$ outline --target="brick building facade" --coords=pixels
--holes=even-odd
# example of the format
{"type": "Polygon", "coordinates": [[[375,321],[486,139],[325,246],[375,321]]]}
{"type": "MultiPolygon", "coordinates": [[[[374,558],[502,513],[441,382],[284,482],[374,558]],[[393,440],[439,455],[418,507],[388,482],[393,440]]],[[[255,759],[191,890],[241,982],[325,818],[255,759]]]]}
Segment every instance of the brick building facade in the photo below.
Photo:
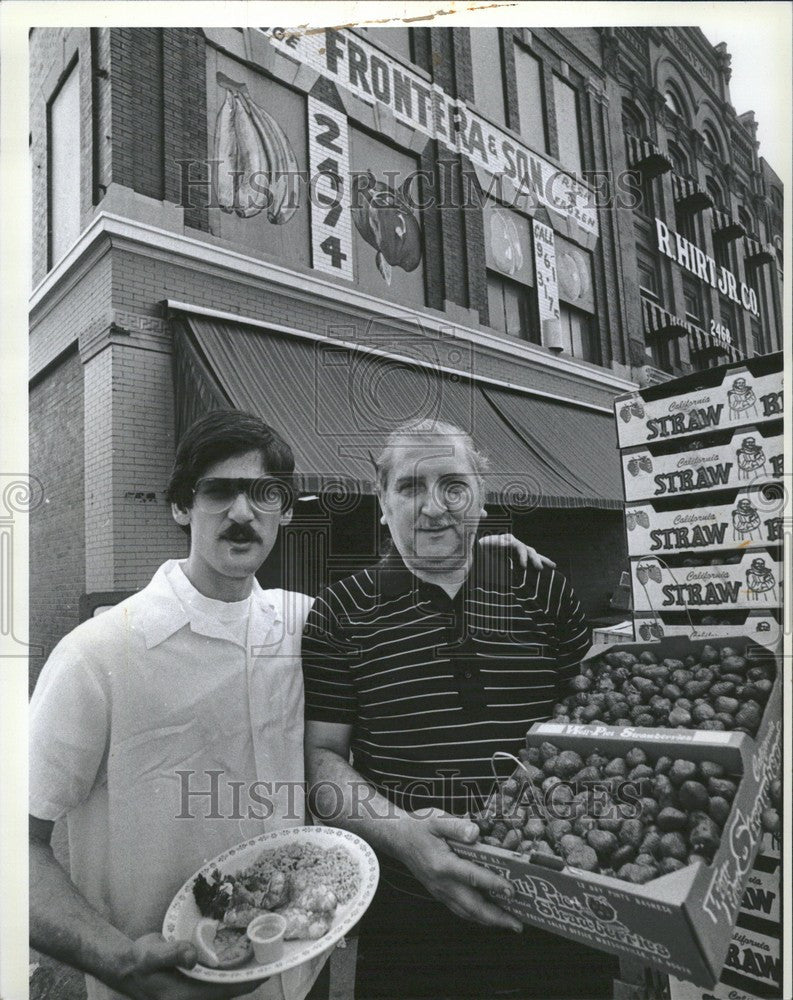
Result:
{"type": "MultiPolygon", "coordinates": [[[[114,600],[145,584],[159,563],[185,549],[162,496],[181,423],[202,407],[197,384],[188,393],[179,372],[206,363],[228,403],[240,400],[193,339],[190,357],[177,356],[180,323],[222,325],[231,359],[246,330],[267,350],[313,345],[304,381],[317,377],[322,347],[335,346],[347,360],[365,355],[465,385],[472,399],[503,397],[556,408],[565,427],[596,425],[614,469],[611,485],[598,485],[572,440],[564,487],[543,427],[534,420],[521,440],[538,462],[537,497],[523,508],[494,504],[492,524],[510,524],[570,575],[592,618],[604,615],[626,561],[611,407],[612,399],[637,384],[781,348],[781,184],[758,154],[752,118],[736,115],[728,99],[729,56],[696,29],[349,29],[301,38],[270,29],[34,29],[30,38],[34,288],[30,308],[31,470],[42,482],[46,501],[31,513],[31,640],[47,652],[96,603],[114,600]],[[312,195],[304,188],[293,216],[283,224],[222,210],[216,189],[219,120],[240,91],[276,120],[302,174],[326,178],[312,195]],[[421,261],[411,269],[386,260],[363,221],[350,225],[348,179],[369,172],[392,209],[403,177],[416,173],[411,212],[421,232],[421,261]],[[698,248],[707,262],[692,270],[698,248]]],[[[302,510],[332,524],[348,567],[358,536],[375,537],[372,491],[364,485],[357,506],[335,509],[321,497],[330,466],[302,510]]],[[[265,414],[290,437],[322,436],[312,413],[265,414]]]]}

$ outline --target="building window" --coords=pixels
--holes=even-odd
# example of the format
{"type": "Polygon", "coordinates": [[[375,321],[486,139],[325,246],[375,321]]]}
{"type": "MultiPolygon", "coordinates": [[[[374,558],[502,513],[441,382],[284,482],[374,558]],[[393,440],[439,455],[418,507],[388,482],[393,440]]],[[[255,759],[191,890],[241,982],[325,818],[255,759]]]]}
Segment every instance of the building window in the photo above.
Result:
{"type": "Polygon", "coordinates": [[[634,210],[647,219],[653,219],[656,215],[655,178],[650,178],[643,172],[640,171],[635,173],[636,181],[635,186],[632,186],[632,195],[637,199],[634,210]]]}
{"type": "Polygon", "coordinates": [[[703,305],[702,285],[695,280],[685,276],[683,278],[683,291],[685,306],[686,319],[701,328],[705,325],[705,311],[703,305]]]}
{"type": "Polygon", "coordinates": [[[682,118],[687,118],[684,109],[684,104],[675,88],[671,85],[668,85],[664,93],[664,100],[666,107],[676,115],[682,118]]]}
{"type": "Polygon", "coordinates": [[[716,209],[723,211],[725,210],[725,200],[724,193],[719,183],[712,177],[706,177],[706,189],[711,198],[716,209]]]}
{"type": "Polygon", "coordinates": [[[79,84],[79,65],[75,64],[50,102],[48,109],[48,181],[49,267],[58,262],[76,241],[80,232],[80,158],[81,154],[80,133],[79,84]]]}
{"type": "Polygon", "coordinates": [[[375,44],[384,47],[407,62],[413,61],[412,34],[410,28],[394,26],[395,27],[371,27],[359,29],[375,44]]]}
{"type": "Polygon", "coordinates": [[[558,76],[554,76],[554,94],[558,140],[559,160],[565,169],[578,174],[582,174],[581,134],[578,96],[574,87],[558,76]]]}
{"type": "Polygon", "coordinates": [[[647,138],[647,129],[646,120],[644,116],[635,104],[628,100],[622,99],[622,117],[623,129],[626,134],[631,134],[643,138],[647,138]]]}
{"type": "Polygon", "coordinates": [[[674,374],[675,361],[673,345],[674,341],[667,337],[654,337],[651,345],[647,346],[647,353],[653,366],[670,374],[674,374]]]}
{"type": "Polygon", "coordinates": [[[503,63],[500,40],[500,30],[496,28],[472,28],[469,30],[475,106],[487,117],[500,124],[506,124],[506,114],[503,63]]]}
{"type": "Polygon", "coordinates": [[[520,133],[530,147],[543,152],[547,152],[547,145],[545,129],[545,114],[540,61],[522,46],[517,43],[514,47],[516,82],[520,133]]]}
{"type": "Polygon", "coordinates": [[[751,345],[753,354],[758,355],[764,354],[768,352],[762,333],[762,326],[758,318],[752,317],[750,322],[752,343],[751,345]]]}
{"type": "Polygon", "coordinates": [[[745,207],[741,206],[738,210],[738,215],[739,221],[744,228],[748,236],[752,236],[755,230],[754,224],[751,217],[745,207]]]}
{"type": "Polygon", "coordinates": [[[574,357],[596,363],[598,362],[598,351],[594,333],[593,317],[586,312],[564,303],[559,302],[563,349],[574,357]]]}
{"type": "Polygon", "coordinates": [[[490,326],[508,335],[538,343],[540,339],[536,327],[530,320],[530,292],[527,287],[495,271],[488,270],[487,275],[489,322],[490,326]]]}
{"type": "Polygon", "coordinates": [[[540,343],[539,333],[535,319],[536,305],[534,256],[530,225],[526,217],[488,198],[483,207],[483,223],[485,243],[485,264],[487,272],[490,326],[505,334],[540,343]]]}
{"type": "Polygon", "coordinates": [[[640,250],[637,262],[640,290],[645,297],[660,304],[661,296],[661,285],[656,262],[654,257],[644,251],[640,250]]]}
{"type": "Polygon", "coordinates": [[[731,344],[746,355],[746,340],[743,327],[741,312],[732,301],[723,296],[719,296],[720,323],[729,331],[731,344]]]}
{"type": "Polygon", "coordinates": [[[705,125],[702,130],[702,134],[705,146],[714,156],[720,160],[724,159],[721,143],[717,137],[715,132],[709,125],[705,125]]]}
{"type": "Polygon", "coordinates": [[[684,177],[691,177],[688,156],[682,148],[677,144],[673,142],[668,142],[668,154],[673,166],[675,172],[684,177]]]}

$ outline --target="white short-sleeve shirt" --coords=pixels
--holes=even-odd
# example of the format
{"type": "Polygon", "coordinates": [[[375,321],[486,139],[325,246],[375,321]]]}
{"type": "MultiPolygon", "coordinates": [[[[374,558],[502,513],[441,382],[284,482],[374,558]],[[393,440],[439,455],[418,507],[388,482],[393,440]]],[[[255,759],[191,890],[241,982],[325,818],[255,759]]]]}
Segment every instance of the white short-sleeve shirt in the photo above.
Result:
{"type": "MultiPolygon", "coordinates": [[[[282,590],[263,591],[255,581],[248,609],[232,605],[222,617],[190,584],[176,560],[163,564],[144,590],[76,628],[57,645],[41,672],[30,706],[30,813],[47,821],[67,816],[72,880],[81,892],[111,923],[132,938],[160,929],[168,904],[185,880],[207,860],[238,842],[264,832],[304,824],[303,705],[300,640],[311,598],[282,590]]],[[[265,983],[262,995],[300,1000],[308,989],[318,969],[305,966],[265,983]]],[[[116,995],[89,977],[89,998],[116,995]]]]}

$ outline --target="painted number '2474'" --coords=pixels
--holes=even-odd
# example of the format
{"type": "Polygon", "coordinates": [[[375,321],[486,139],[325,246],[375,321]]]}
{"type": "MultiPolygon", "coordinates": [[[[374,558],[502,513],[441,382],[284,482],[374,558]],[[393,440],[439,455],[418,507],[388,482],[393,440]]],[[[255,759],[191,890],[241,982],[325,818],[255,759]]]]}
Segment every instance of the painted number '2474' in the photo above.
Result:
{"type": "MultiPolygon", "coordinates": [[[[317,202],[329,209],[323,221],[330,228],[335,228],[341,215],[344,186],[344,179],[341,174],[338,161],[333,155],[329,155],[316,166],[319,172],[328,178],[333,189],[333,194],[329,195],[323,192],[317,192],[317,202]]],[[[317,112],[314,116],[315,121],[323,130],[316,135],[316,142],[331,154],[344,155],[344,149],[337,142],[341,137],[340,127],[332,117],[317,112]]],[[[337,236],[329,235],[320,245],[320,249],[330,258],[332,266],[340,269],[347,256],[341,249],[340,241],[337,236]]]]}

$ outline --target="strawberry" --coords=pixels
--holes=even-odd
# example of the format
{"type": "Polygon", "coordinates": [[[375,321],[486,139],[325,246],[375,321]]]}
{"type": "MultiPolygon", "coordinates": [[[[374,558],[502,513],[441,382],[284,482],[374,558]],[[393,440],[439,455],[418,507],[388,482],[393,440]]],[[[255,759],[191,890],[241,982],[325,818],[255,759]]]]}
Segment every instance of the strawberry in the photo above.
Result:
{"type": "Polygon", "coordinates": [[[648,571],[650,579],[659,584],[662,582],[662,573],[660,568],[657,564],[649,566],[648,571]]]}
{"type": "Polygon", "coordinates": [[[630,407],[626,405],[621,408],[619,412],[620,418],[626,423],[630,421],[631,417],[631,412],[630,407]]]}
{"type": "Polygon", "coordinates": [[[640,419],[644,417],[645,413],[644,407],[640,401],[637,400],[630,404],[630,413],[640,419]]]}
{"type": "Polygon", "coordinates": [[[638,524],[644,528],[650,528],[650,520],[648,515],[646,511],[637,511],[635,516],[638,524]]]}
{"type": "Polygon", "coordinates": [[[627,466],[628,471],[631,476],[637,476],[639,472],[639,461],[635,458],[633,458],[628,461],[627,466]]]}
{"type": "Polygon", "coordinates": [[[645,472],[652,472],[653,466],[651,459],[649,455],[645,455],[638,459],[638,463],[641,470],[645,472]]]}

